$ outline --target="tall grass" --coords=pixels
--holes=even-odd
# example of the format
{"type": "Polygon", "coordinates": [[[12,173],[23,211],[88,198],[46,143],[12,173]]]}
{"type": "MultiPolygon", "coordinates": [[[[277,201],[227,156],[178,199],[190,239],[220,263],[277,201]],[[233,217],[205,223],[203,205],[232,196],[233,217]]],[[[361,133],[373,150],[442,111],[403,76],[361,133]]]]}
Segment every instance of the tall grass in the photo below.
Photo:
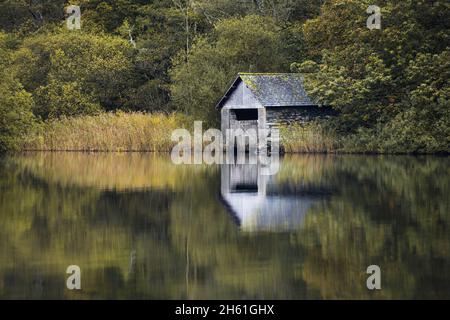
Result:
{"type": "MultiPolygon", "coordinates": [[[[26,151],[99,151],[122,152],[138,151],[145,152],[170,152],[176,143],[171,140],[171,134],[173,130],[180,128],[192,129],[193,121],[187,116],[177,113],[167,115],[160,113],[149,114],[136,112],[130,113],[118,112],[116,113],[102,113],[97,115],[63,118],[42,123],[27,140],[22,149],[26,151]]],[[[338,143],[336,138],[329,134],[317,123],[311,123],[303,125],[297,124],[280,127],[281,143],[285,153],[329,153],[336,152],[338,148],[338,143]]]]}
{"type": "Polygon", "coordinates": [[[285,153],[334,153],[338,151],[340,143],[336,137],[322,128],[322,126],[318,123],[301,124],[294,124],[286,126],[282,126],[280,129],[281,140],[281,144],[285,153]]]}
{"type": "Polygon", "coordinates": [[[188,128],[193,125],[186,116],[179,114],[166,115],[161,113],[149,114],[116,112],[118,113],[102,113],[98,115],[59,119],[45,122],[34,133],[23,146],[23,150],[28,151],[111,151],[115,152],[130,151],[169,152],[175,144],[171,139],[171,132],[178,128],[188,128]]]}

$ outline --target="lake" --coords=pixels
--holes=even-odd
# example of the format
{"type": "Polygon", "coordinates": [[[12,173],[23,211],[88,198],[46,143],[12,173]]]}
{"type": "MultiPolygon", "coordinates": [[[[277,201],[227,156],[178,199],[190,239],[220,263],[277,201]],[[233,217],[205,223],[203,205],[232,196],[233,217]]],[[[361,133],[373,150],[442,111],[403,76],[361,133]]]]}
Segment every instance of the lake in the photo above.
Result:
{"type": "Polygon", "coordinates": [[[2,157],[0,162],[0,299],[19,299],[410,299],[427,298],[450,299],[450,157],[315,155],[286,156],[281,161],[279,173],[273,176],[262,176],[258,165],[173,165],[169,156],[144,153],[29,153],[2,157]],[[366,285],[367,267],[375,264],[381,269],[381,290],[369,290],[366,285]],[[66,289],[67,269],[72,264],[81,268],[81,290],[66,289]]]}

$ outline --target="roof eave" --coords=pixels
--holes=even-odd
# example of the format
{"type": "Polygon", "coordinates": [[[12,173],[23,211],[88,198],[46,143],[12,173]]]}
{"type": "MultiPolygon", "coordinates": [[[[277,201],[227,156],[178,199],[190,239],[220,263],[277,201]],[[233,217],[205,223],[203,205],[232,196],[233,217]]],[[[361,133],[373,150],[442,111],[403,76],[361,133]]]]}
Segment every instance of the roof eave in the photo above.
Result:
{"type": "Polygon", "coordinates": [[[319,104],[311,103],[306,104],[300,103],[296,104],[264,104],[263,107],[270,108],[281,108],[285,107],[287,108],[304,107],[317,107],[321,106],[319,104]]]}
{"type": "Polygon", "coordinates": [[[225,94],[216,105],[215,109],[221,109],[230,96],[230,95],[237,86],[239,83],[239,81],[243,81],[239,73],[238,75],[232,83],[229,88],[226,92],[225,94]]]}

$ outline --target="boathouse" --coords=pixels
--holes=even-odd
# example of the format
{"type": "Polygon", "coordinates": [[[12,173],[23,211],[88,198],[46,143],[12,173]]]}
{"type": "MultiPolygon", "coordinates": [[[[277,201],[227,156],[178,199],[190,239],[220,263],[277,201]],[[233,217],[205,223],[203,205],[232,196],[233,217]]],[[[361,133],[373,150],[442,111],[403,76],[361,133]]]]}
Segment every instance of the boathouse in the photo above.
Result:
{"type": "Polygon", "coordinates": [[[221,112],[221,129],[224,134],[227,129],[241,129],[245,131],[249,129],[255,129],[257,133],[260,128],[271,129],[282,124],[287,124],[298,123],[303,124],[312,120],[318,117],[323,117],[331,115],[331,111],[329,108],[319,107],[307,94],[303,85],[303,75],[296,73],[273,74],[253,73],[239,73],[237,77],[216,106],[221,112]]]}

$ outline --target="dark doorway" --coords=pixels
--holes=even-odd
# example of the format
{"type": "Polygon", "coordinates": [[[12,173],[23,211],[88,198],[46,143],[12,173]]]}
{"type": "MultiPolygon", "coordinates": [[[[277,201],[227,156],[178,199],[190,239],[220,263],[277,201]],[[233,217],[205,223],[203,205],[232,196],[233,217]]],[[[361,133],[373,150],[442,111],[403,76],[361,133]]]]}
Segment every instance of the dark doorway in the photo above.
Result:
{"type": "Polygon", "coordinates": [[[235,109],[234,111],[236,116],[236,120],[239,121],[243,121],[258,120],[258,109],[235,109]]]}

